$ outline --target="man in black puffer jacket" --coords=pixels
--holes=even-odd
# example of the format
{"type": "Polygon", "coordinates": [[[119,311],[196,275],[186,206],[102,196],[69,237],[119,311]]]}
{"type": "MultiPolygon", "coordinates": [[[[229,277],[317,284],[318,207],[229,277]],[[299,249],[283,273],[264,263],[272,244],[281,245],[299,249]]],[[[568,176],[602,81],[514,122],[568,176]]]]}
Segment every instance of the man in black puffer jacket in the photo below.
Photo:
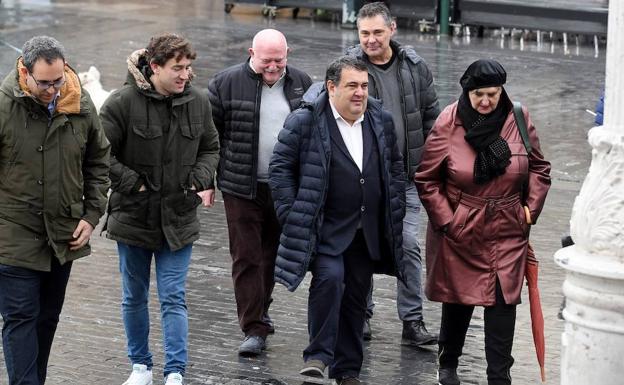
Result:
{"type": "Polygon", "coordinates": [[[321,377],[328,365],[329,376],[342,385],[360,384],[358,377],[362,363],[362,328],[365,320],[366,300],[373,272],[396,274],[402,258],[402,228],[405,203],[403,161],[397,146],[392,118],[375,99],[368,99],[368,77],[365,63],[355,58],[345,55],[329,65],[326,76],[326,88],[315,101],[292,113],[286,121],[275,148],[270,167],[270,182],[278,218],[283,227],[276,264],[276,280],[292,291],[298,287],[309,268],[312,272],[308,310],[309,345],[303,352],[305,364],[300,374],[321,377]]]}
{"type": "Polygon", "coordinates": [[[209,84],[209,95],[213,108],[213,118],[220,135],[221,155],[217,176],[217,185],[222,190],[228,226],[231,256],[233,261],[232,270],[239,322],[245,338],[239,349],[239,355],[254,356],[260,354],[264,348],[267,335],[274,330],[268,313],[274,282],[274,266],[280,230],[275,214],[268,184],[268,164],[279,132],[287,115],[298,106],[304,93],[311,83],[309,76],[298,70],[286,65],[288,49],[284,35],[277,30],[267,29],[260,32],[254,37],[249,60],[218,73],[209,84]]]}

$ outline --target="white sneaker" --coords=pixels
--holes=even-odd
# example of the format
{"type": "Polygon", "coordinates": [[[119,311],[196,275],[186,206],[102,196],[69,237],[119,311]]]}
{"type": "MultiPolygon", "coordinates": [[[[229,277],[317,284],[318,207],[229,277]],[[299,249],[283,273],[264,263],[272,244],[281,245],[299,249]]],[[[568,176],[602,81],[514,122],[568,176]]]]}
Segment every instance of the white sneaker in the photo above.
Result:
{"type": "Polygon", "coordinates": [[[152,371],[147,369],[147,366],[142,364],[134,364],[132,372],[128,379],[121,385],[152,385],[152,371]]]}
{"type": "Polygon", "coordinates": [[[182,385],[183,383],[183,377],[181,374],[177,373],[171,373],[167,376],[166,380],[165,385],[182,385]]]}

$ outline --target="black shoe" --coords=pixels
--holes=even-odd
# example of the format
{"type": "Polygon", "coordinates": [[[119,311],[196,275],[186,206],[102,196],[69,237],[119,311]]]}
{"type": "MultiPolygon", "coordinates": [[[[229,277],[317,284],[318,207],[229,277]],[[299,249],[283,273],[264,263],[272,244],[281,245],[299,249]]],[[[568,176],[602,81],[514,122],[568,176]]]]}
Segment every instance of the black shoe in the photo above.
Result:
{"type": "Polygon", "coordinates": [[[436,344],[438,339],[437,334],[429,333],[426,328],[423,321],[405,321],[403,324],[402,339],[402,343],[405,345],[415,346],[432,345],[436,344]]]}
{"type": "Polygon", "coordinates": [[[456,368],[439,368],[437,376],[439,385],[460,385],[460,381],[457,374],[456,368]]]}
{"type": "Polygon", "coordinates": [[[366,318],[363,327],[363,340],[366,341],[370,341],[372,338],[372,332],[370,324],[370,319],[368,318],[366,318]]]}
{"type": "Polygon", "coordinates": [[[263,322],[268,325],[269,328],[268,331],[269,334],[273,334],[275,333],[275,329],[274,324],[268,313],[264,313],[262,317],[262,322],[263,322]]]}
{"type": "Polygon", "coordinates": [[[239,355],[246,357],[252,357],[260,355],[266,347],[265,339],[259,336],[248,335],[250,336],[246,336],[244,340],[240,346],[238,351],[239,355]]]}

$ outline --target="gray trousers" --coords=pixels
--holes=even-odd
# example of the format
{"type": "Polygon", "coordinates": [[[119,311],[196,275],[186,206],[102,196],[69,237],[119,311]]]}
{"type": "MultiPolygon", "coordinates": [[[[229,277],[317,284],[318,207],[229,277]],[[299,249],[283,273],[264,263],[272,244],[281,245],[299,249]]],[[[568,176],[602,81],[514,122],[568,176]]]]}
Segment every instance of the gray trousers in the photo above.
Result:
{"type": "MultiPolygon", "coordinates": [[[[406,214],[403,221],[403,274],[409,285],[407,286],[397,278],[397,309],[400,320],[405,321],[419,321],[423,320],[422,311],[423,295],[422,284],[422,265],[421,250],[418,241],[419,221],[420,213],[422,208],[416,187],[413,181],[406,181],[405,189],[406,195],[406,214]]],[[[371,280],[371,287],[367,299],[367,306],[366,317],[370,319],[373,315],[374,305],[372,298],[373,284],[371,280]]]]}

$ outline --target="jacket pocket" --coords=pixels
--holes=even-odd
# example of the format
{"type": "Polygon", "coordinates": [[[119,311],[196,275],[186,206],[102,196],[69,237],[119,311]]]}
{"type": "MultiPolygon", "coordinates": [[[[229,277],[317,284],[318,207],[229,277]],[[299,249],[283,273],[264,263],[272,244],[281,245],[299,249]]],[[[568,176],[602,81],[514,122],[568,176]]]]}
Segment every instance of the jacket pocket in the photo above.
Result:
{"type": "Polygon", "coordinates": [[[498,211],[496,222],[494,223],[496,231],[496,237],[499,239],[516,239],[520,238],[524,239],[528,236],[529,226],[526,222],[523,206],[518,201],[518,203],[505,208],[502,210],[498,211]]]}
{"type": "Polygon", "coordinates": [[[197,159],[197,154],[199,146],[199,140],[202,127],[202,123],[192,123],[188,124],[181,124],[180,131],[182,136],[180,152],[182,155],[182,165],[187,166],[191,166],[195,164],[197,159]]]}
{"type": "Polygon", "coordinates": [[[520,229],[520,230],[525,238],[528,238],[530,232],[530,228],[531,226],[527,223],[526,219],[526,215],[522,204],[519,204],[516,209],[517,219],[517,223],[520,229]]]}
{"type": "Polygon", "coordinates": [[[470,208],[460,203],[457,207],[449,224],[447,231],[447,236],[454,240],[454,241],[458,243],[462,243],[462,239],[470,235],[465,231],[470,208]]]}
{"type": "MultiPolygon", "coordinates": [[[[17,264],[24,266],[45,266],[49,253],[49,247],[46,247],[45,232],[35,232],[10,220],[8,220],[0,216],[0,259],[7,263],[11,263],[13,259],[17,264]]],[[[39,274],[29,269],[21,272],[27,271],[31,274],[39,274]]],[[[8,274],[6,265],[0,269],[4,269],[4,274],[8,274]]]]}
{"type": "Polygon", "coordinates": [[[75,218],[81,218],[84,214],[84,205],[82,201],[78,202],[76,202],[70,205],[68,211],[70,217],[75,218]]]}
{"type": "Polygon", "coordinates": [[[68,241],[73,240],[73,233],[84,214],[84,204],[82,201],[78,201],[66,206],[62,214],[55,218],[56,230],[56,241],[68,241]]]}
{"type": "Polygon", "coordinates": [[[194,222],[197,218],[196,208],[201,204],[202,200],[200,196],[194,191],[187,191],[187,193],[182,192],[174,194],[172,197],[171,205],[176,217],[177,226],[185,225],[194,222]]]}
{"type": "Polygon", "coordinates": [[[84,156],[86,148],[87,137],[85,132],[82,132],[86,129],[83,125],[77,124],[77,127],[73,125],[70,120],[67,124],[69,130],[67,131],[71,130],[71,134],[80,152],[81,156],[84,156]]]}
{"type": "Polygon", "coordinates": [[[125,224],[144,228],[148,228],[148,219],[150,204],[150,194],[152,193],[148,190],[139,192],[124,194],[117,192],[113,192],[110,199],[111,215],[120,222],[125,224]]]}
{"type": "Polygon", "coordinates": [[[132,125],[133,132],[135,135],[135,147],[133,152],[135,164],[151,166],[161,165],[163,132],[161,125],[152,124],[148,125],[143,123],[136,123],[132,125]]]}

